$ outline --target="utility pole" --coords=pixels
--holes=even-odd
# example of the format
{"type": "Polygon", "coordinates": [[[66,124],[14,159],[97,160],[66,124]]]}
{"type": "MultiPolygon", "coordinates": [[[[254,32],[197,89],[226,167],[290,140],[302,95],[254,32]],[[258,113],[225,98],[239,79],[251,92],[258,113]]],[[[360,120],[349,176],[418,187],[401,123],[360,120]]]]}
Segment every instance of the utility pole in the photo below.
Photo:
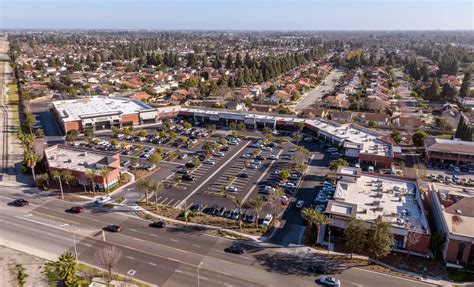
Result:
{"type": "Polygon", "coordinates": [[[330,242],[331,238],[331,230],[329,226],[328,227],[328,254],[330,254],[330,248],[331,240],[330,242]]]}

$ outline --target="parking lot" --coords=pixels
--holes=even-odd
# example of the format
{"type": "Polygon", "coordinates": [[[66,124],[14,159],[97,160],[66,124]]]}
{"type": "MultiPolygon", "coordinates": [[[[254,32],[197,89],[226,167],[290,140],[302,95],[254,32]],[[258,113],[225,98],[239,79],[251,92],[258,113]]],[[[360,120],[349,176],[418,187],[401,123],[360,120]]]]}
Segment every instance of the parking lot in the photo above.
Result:
{"type": "MultiPolygon", "coordinates": [[[[231,218],[230,212],[235,210],[234,199],[239,197],[244,203],[241,212],[254,215],[255,211],[248,203],[255,198],[260,198],[272,204],[266,204],[260,213],[260,219],[267,214],[278,214],[290,205],[282,220],[294,225],[301,230],[306,225],[300,214],[301,208],[310,206],[322,211],[330,198],[334,187],[328,182],[324,182],[329,161],[339,157],[339,151],[328,144],[320,143],[308,135],[299,143],[310,151],[308,162],[307,174],[295,171],[288,175],[288,180],[280,180],[281,170],[287,170],[292,163],[297,149],[289,134],[275,136],[275,141],[263,143],[260,132],[251,133],[249,138],[237,138],[227,135],[225,141],[222,137],[226,132],[220,131],[214,135],[204,134],[205,129],[193,128],[187,130],[175,129],[177,137],[193,137],[194,142],[191,146],[184,141],[170,140],[169,131],[165,137],[160,135],[160,128],[146,128],[146,132],[134,131],[132,136],[121,136],[108,132],[102,132],[98,134],[94,144],[81,143],[85,146],[100,150],[120,152],[122,165],[126,169],[141,169],[150,171],[149,179],[164,183],[166,187],[156,198],[158,204],[183,209],[191,209],[231,218]],[[161,153],[162,162],[155,164],[150,163],[150,155],[156,152],[161,153]],[[211,152],[206,153],[203,146],[211,143],[216,145],[211,152]],[[280,187],[286,192],[276,195],[275,191],[280,187]],[[111,141],[115,138],[118,146],[111,148],[111,141]]],[[[138,201],[142,195],[137,186],[133,185],[123,192],[127,201],[138,201]]],[[[149,201],[154,202],[155,198],[151,197],[149,201]]]]}

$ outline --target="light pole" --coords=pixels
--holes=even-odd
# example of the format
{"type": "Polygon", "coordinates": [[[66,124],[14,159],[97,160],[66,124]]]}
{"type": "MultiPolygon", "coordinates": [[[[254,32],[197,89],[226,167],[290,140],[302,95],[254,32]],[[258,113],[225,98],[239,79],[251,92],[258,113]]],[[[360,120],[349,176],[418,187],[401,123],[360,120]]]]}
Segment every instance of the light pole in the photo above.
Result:
{"type": "Polygon", "coordinates": [[[200,285],[200,279],[199,272],[201,267],[203,263],[202,261],[201,261],[197,268],[197,286],[199,287],[200,285]]]}
{"type": "Polygon", "coordinates": [[[78,260],[78,255],[76,243],[75,238],[76,233],[80,230],[77,230],[73,232],[73,237],[72,235],[73,241],[74,249],[76,261],[78,260]]]}
{"type": "Polygon", "coordinates": [[[331,236],[331,230],[329,226],[328,227],[328,254],[330,254],[330,248],[331,240],[330,242],[331,236]]]}

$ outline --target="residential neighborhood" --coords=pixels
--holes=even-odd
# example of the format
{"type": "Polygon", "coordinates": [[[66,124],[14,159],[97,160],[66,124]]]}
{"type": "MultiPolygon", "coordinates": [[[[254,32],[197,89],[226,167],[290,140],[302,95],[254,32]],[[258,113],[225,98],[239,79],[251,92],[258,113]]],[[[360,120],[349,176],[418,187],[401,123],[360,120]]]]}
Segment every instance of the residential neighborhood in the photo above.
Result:
{"type": "MultiPolygon", "coordinates": [[[[65,10],[62,4],[52,0],[46,13],[34,3],[23,4],[38,10],[28,23],[9,15],[8,25],[0,28],[0,74],[1,112],[0,236],[1,286],[423,286],[470,286],[474,280],[474,33],[465,27],[441,29],[424,14],[422,26],[404,14],[394,26],[367,24],[368,8],[386,16],[388,10],[377,4],[357,3],[365,9],[356,22],[344,16],[351,11],[346,0],[340,2],[342,18],[329,29],[314,28],[311,23],[335,14],[333,3],[305,3],[314,15],[328,8],[328,15],[311,16],[289,4],[255,2],[252,9],[248,3],[204,3],[185,0],[178,10],[175,3],[147,3],[147,8],[123,0],[128,15],[119,26],[111,25],[122,7],[102,7],[103,3],[73,2],[79,15],[87,5],[89,24],[68,12],[56,20],[66,26],[45,25],[44,15],[65,10]],[[235,20],[236,15],[262,13],[263,3],[270,9],[259,16],[266,21],[251,16],[244,26],[235,20]],[[176,21],[169,11],[184,11],[175,27],[165,28],[176,21]],[[232,28],[201,26],[219,20],[232,28]],[[288,9],[287,18],[273,9],[288,9]],[[232,14],[226,4],[243,13],[232,14]],[[104,17],[110,17],[110,23],[101,27],[104,17]],[[144,17],[152,11],[161,17],[144,17]],[[291,26],[304,20],[308,26],[291,26]],[[289,27],[275,25],[276,19],[289,27]],[[206,17],[196,20],[196,12],[206,17]]],[[[394,1],[387,6],[416,9],[413,4],[394,1]]],[[[5,7],[22,12],[22,8],[9,0],[5,7]]],[[[451,11],[433,7],[452,19],[457,19],[451,11]]],[[[446,0],[432,5],[451,5],[446,0]]]]}

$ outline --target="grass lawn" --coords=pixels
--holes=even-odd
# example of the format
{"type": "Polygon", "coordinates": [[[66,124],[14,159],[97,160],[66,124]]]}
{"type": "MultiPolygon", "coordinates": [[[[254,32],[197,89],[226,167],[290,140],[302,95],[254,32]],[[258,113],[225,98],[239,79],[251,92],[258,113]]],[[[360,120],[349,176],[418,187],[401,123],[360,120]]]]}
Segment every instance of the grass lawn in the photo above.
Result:
{"type": "MultiPolygon", "coordinates": [[[[82,272],[86,276],[85,280],[89,281],[94,277],[101,277],[105,275],[105,272],[99,269],[93,267],[89,265],[78,263],[77,266],[77,271],[82,272]]],[[[129,277],[123,277],[119,275],[113,273],[112,278],[114,280],[119,280],[117,281],[127,282],[135,284],[140,287],[146,287],[150,286],[150,285],[140,282],[133,280],[129,277]]]]}
{"type": "Polygon", "coordinates": [[[8,96],[8,103],[10,106],[12,111],[12,115],[13,117],[9,120],[13,120],[18,126],[19,124],[19,97],[17,85],[13,83],[9,83],[8,96]]]}

